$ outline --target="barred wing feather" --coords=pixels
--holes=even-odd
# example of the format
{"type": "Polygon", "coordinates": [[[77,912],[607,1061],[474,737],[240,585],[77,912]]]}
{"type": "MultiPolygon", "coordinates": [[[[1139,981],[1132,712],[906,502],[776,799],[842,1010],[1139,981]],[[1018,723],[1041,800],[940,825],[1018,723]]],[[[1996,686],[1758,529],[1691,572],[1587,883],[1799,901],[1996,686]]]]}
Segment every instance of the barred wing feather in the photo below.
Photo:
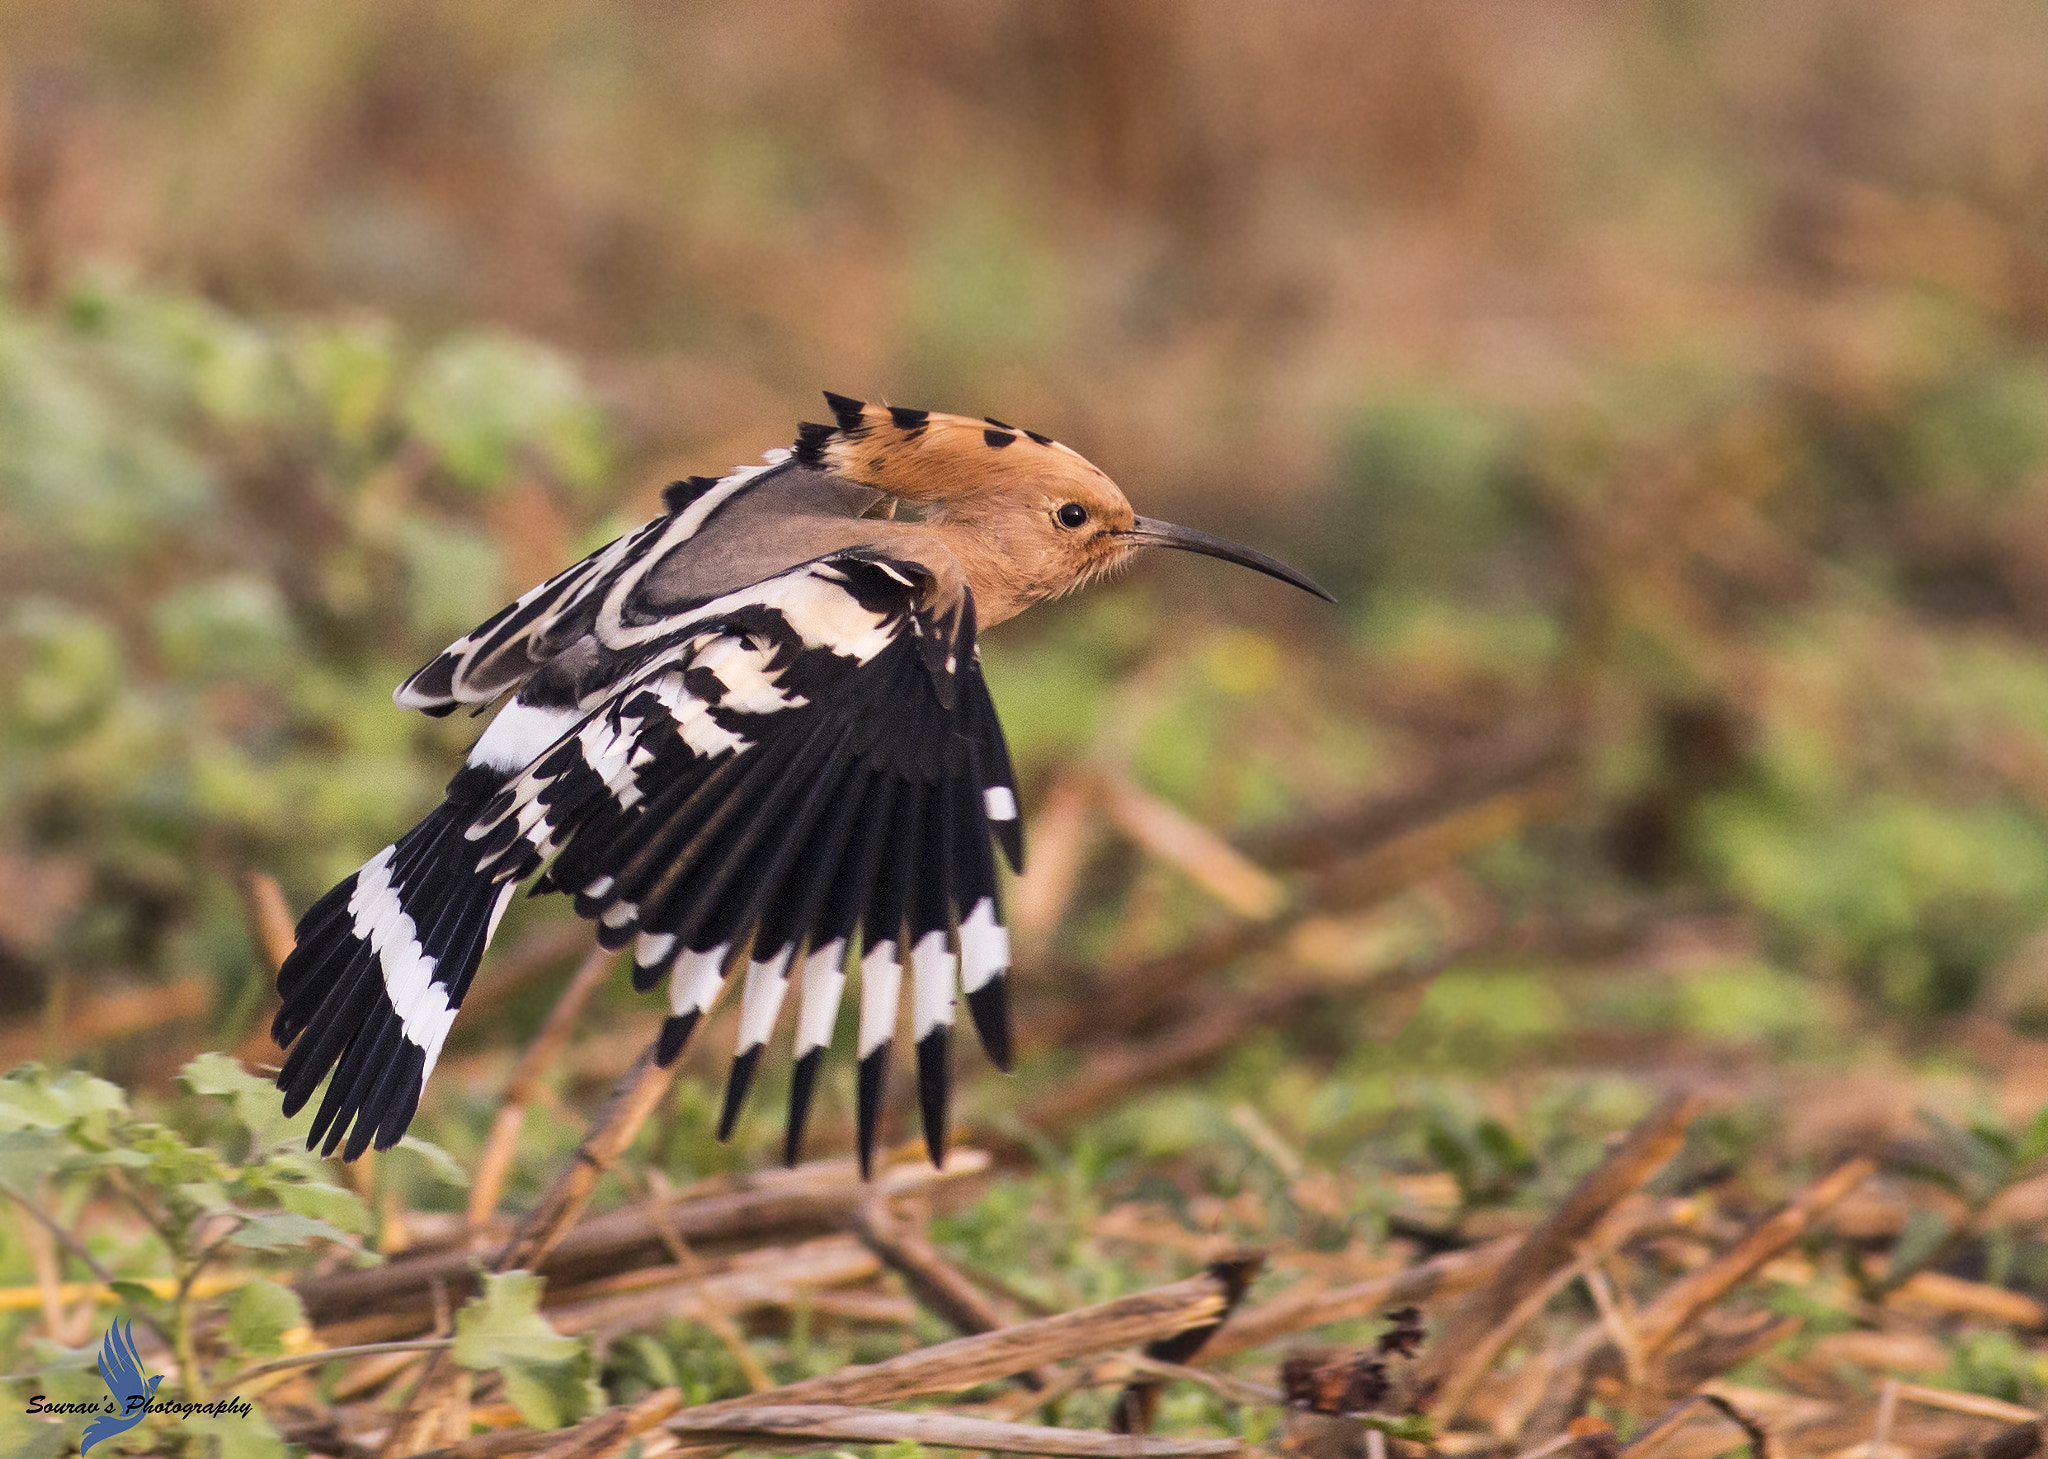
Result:
{"type": "Polygon", "coordinates": [[[992,837],[1019,855],[1009,762],[975,652],[971,601],[945,619],[923,609],[927,574],[917,565],[848,552],[782,574],[675,636],[618,691],[502,789],[468,827],[486,874],[516,880],[549,863],[543,883],[570,892],[608,946],[634,945],[634,983],[645,989],[668,977],[670,1011],[659,1053],[672,1061],[731,973],[742,980],[738,1045],[721,1124],[729,1132],[792,982],[799,984],[797,1063],[786,1152],[792,1159],[855,950],[863,982],[859,1079],[862,1158],[871,1150],[904,973],[909,972],[923,1123],[935,1158],[943,1152],[949,1034],[958,987],[993,1058],[1006,1065],[1009,1049],[1004,984],[1009,952],[999,916],[992,837]]]}
{"type": "MultiPolygon", "coordinates": [[[[859,975],[859,1141],[864,1163],[871,1154],[904,983],[908,982],[924,1132],[935,1159],[944,1151],[950,1032],[960,991],[991,1058],[1008,1066],[1007,941],[999,913],[994,845],[1020,859],[1011,766],[979,666],[971,596],[939,613],[925,567],[864,547],[821,557],[606,644],[601,613],[579,642],[603,648],[602,667],[581,704],[547,702],[561,687],[539,673],[484,731],[440,807],[311,907],[281,973],[273,1035],[289,1052],[278,1080],[292,1114],[325,1086],[308,1144],[349,1158],[402,1137],[507,899],[520,880],[569,892],[607,946],[633,945],[635,986],[669,985],[659,1056],[671,1063],[731,975],[740,981],[738,1042],[721,1123],[728,1133],[794,984],[796,1063],[785,1155],[793,1159],[850,974],[859,975]]],[[[600,553],[581,580],[570,574],[473,636],[476,652],[433,684],[458,697],[535,626],[605,577],[600,553]]]]}

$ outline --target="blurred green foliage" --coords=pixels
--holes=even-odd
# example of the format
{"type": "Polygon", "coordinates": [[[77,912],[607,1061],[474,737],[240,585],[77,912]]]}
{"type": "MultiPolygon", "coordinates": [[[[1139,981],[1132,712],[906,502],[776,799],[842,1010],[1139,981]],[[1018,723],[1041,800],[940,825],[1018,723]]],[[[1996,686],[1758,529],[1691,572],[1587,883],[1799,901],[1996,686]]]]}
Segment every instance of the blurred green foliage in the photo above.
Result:
{"type": "Polygon", "coordinates": [[[0,505],[8,524],[0,813],[20,849],[83,866],[92,891],[47,954],[69,967],[201,968],[234,984],[251,968],[233,879],[257,867],[280,875],[300,905],[428,801],[460,736],[400,717],[385,698],[393,682],[512,593],[501,546],[473,515],[477,506],[531,483],[575,526],[608,466],[603,420],[568,363],[535,345],[485,333],[407,349],[388,325],[359,321],[254,323],[202,302],[105,277],[77,286],[54,311],[0,315],[0,505]]]}
{"type": "MultiPolygon", "coordinates": [[[[180,1080],[195,1096],[157,1119],[135,1108],[120,1087],[79,1072],[53,1074],[31,1064],[0,1077],[0,1195],[11,1207],[32,1202],[93,1252],[120,1302],[121,1319],[154,1331],[176,1357],[182,1375],[174,1396],[197,1403],[232,1395],[231,1376],[254,1362],[277,1357],[306,1332],[306,1315],[295,1291],[280,1281],[309,1249],[326,1243],[356,1250],[371,1224],[368,1208],[354,1192],[331,1183],[328,1163],[306,1153],[279,1113],[271,1087],[222,1055],[209,1053],[186,1065],[180,1080]],[[104,1202],[125,1208],[120,1222],[87,1220],[85,1214],[104,1202]],[[222,1291],[207,1286],[210,1273],[232,1265],[237,1280],[222,1291]]],[[[95,1365],[99,1343],[70,1351],[43,1336],[20,1342],[28,1314],[9,1314],[10,1346],[28,1353],[30,1370],[6,1383],[18,1400],[39,1392],[58,1402],[91,1401],[107,1392],[95,1365]]],[[[219,1439],[224,1459],[277,1459],[286,1449],[264,1414],[256,1411],[232,1422],[153,1416],[113,1441],[120,1452],[160,1452],[203,1430],[219,1439]]],[[[65,1442],[64,1428],[24,1418],[25,1400],[0,1405],[0,1435],[19,1453],[56,1454],[65,1442]]],[[[0,1262],[16,1283],[29,1278],[23,1244],[9,1241],[0,1262]]]]}

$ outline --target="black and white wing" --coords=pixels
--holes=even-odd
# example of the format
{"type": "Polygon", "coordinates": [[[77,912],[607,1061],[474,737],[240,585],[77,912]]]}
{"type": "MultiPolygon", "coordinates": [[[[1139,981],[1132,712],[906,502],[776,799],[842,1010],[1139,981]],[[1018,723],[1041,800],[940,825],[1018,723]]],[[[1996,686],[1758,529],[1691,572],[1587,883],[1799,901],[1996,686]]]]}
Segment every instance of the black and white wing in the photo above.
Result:
{"type": "Polygon", "coordinates": [[[643,524],[526,593],[440,653],[393,691],[397,705],[441,717],[463,704],[482,706],[526,681],[536,669],[590,630],[605,601],[639,588],[651,569],[703,532],[712,519],[745,496],[798,473],[788,450],[775,450],[758,465],[738,468],[723,478],[691,477],[671,484],[662,494],[666,514],[643,524]]]}
{"type": "Polygon", "coordinates": [[[860,975],[858,1139],[864,1166],[871,1153],[904,976],[909,975],[921,1114],[934,1159],[944,1153],[950,1032],[960,989],[990,1058],[1006,1068],[1010,1054],[1005,983],[1009,946],[999,913],[994,844],[1017,866],[1022,855],[1012,768],[977,659],[972,599],[962,590],[949,612],[930,608],[932,573],[875,549],[855,549],[807,563],[704,606],[648,650],[631,674],[482,807],[469,827],[480,873],[514,881],[548,864],[544,884],[570,892],[610,947],[634,943],[634,983],[645,990],[668,976],[670,1010],[658,1053],[672,1061],[730,973],[742,979],[738,1048],[726,1091],[721,1133],[729,1132],[792,982],[799,985],[795,1066],[786,1153],[792,1160],[851,967],[860,975]]]}

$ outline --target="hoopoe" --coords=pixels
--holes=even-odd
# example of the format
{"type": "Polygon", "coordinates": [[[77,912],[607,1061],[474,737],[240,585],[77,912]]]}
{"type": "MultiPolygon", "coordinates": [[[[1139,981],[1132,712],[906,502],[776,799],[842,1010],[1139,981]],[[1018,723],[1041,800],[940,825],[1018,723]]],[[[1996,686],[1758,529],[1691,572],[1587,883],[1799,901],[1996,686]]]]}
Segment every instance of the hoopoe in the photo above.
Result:
{"type": "Polygon", "coordinates": [[[297,1113],[332,1069],[307,1145],[349,1159],[400,1140],[514,887],[539,871],[533,891],[564,890],[607,948],[633,944],[632,981],[641,992],[669,980],[656,1057],[671,1064],[731,973],[741,978],[738,1036],[719,1127],[728,1136],[792,982],[800,988],[785,1158],[793,1162],[852,963],[859,972],[857,1127],[862,1169],[870,1160],[907,968],[923,1129],[932,1159],[943,1159],[956,986],[990,1059],[1009,1067],[1008,940],[999,909],[994,846],[1019,870],[1023,851],[1012,765],[980,668],[976,632],[1095,579],[1151,544],[1235,561],[1329,599],[1310,579],[1268,556],[1207,533],[1138,516],[1109,477],[1067,446],[997,421],[870,404],[827,393],[835,424],[802,424],[793,446],[722,478],[690,477],[663,492],[665,512],[525,594],[443,652],[394,691],[397,705],[437,716],[512,695],[475,743],[438,808],[310,907],[279,975],[273,1038],[290,1051],[277,1078],[287,1115],[297,1113]]]}

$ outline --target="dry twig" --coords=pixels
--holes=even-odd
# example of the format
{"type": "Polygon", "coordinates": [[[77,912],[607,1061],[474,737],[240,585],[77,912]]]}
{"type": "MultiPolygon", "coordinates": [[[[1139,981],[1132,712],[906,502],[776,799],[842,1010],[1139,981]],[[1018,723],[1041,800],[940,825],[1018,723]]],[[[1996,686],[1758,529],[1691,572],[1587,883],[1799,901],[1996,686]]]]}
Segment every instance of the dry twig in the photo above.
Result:
{"type": "Polygon", "coordinates": [[[484,1226],[495,1213],[505,1177],[510,1169],[527,1109],[540,1089],[541,1080],[566,1043],[585,1004],[603,982],[618,954],[598,946],[588,953],[571,981],[564,987],[537,1036],[525,1050],[508,1085],[477,1166],[467,1206],[467,1220],[472,1229],[484,1226]]]}

